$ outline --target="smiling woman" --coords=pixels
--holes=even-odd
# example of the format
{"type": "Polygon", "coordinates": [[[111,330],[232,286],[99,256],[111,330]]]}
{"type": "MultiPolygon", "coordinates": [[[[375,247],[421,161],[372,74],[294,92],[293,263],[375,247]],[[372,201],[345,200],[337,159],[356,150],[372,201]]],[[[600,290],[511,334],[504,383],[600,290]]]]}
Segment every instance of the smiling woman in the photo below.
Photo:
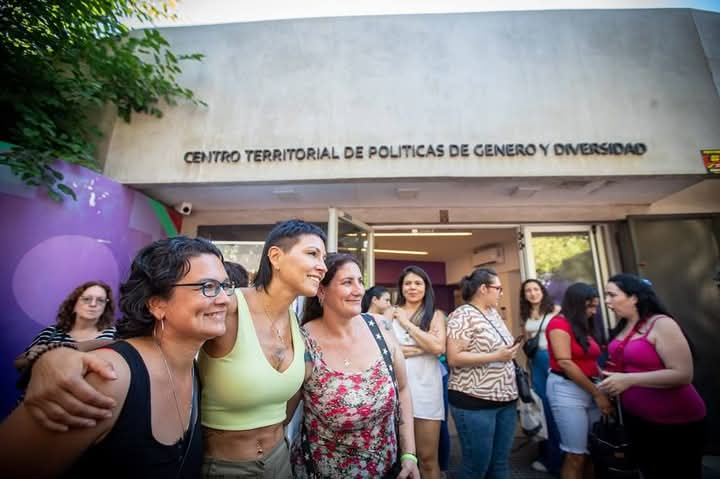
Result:
{"type": "MultiPolygon", "coordinates": [[[[128,279],[121,287],[120,308],[123,316],[118,323],[118,336],[125,339],[88,355],[112,366],[112,375],[105,371],[105,380],[95,373],[88,374],[86,380],[111,402],[110,411],[90,427],[70,429],[58,441],[58,433],[47,430],[34,420],[27,403],[22,403],[0,427],[0,439],[4,445],[0,452],[0,477],[95,477],[100,474],[110,477],[160,477],[193,478],[199,476],[203,453],[199,420],[199,386],[193,360],[204,341],[225,333],[225,316],[232,285],[228,283],[220,252],[207,240],[176,237],[155,242],[141,250],[133,261],[128,279]],[[37,461],[36,448],[46,452],[42,461],[37,461]]],[[[77,315],[85,314],[83,306],[97,304],[100,292],[91,287],[86,289],[76,307],[77,315]]],[[[60,395],[56,393],[51,396],[56,400],[60,395]]],[[[55,350],[40,360],[46,360],[55,350]]]]}
{"type": "Polygon", "coordinates": [[[293,462],[295,477],[347,479],[365,477],[419,478],[414,440],[410,392],[406,382],[404,358],[392,336],[379,329],[377,323],[383,318],[360,313],[364,291],[363,278],[358,262],[350,255],[330,254],[326,262],[328,271],[321,283],[316,297],[307,299],[303,318],[307,347],[305,383],[301,394],[304,404],[303,432],[293,447],[293,462]]]}

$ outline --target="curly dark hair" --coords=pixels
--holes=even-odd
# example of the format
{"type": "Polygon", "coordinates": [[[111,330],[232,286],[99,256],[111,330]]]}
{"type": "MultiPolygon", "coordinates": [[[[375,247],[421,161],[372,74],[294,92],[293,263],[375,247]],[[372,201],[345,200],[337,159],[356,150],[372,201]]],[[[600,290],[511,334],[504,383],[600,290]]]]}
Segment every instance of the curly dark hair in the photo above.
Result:
{"type": "Polygon", "coordinates": [[[56,327],[59,331],[66,332],[71,331],[74,326],[76,319],[74,309],[83,292],[89,288],[95,286],[101,287],[105,290],[107,301],[103,312],[96,324],[98,331],[111,327],[114,321],[114,302],[111,288],[107,283],[100,281],[88,281],[78,286],[68,295],[59,308],[56,319],[56,327]]]}
{"type": "Polygon", "coordinates": [[[524,324],[530,316],[532,310],[532,306],[525,296],[524,290],[526,285],[530,283],[536,283],[539,287],[542,293],[542,299],[539,308],[539,313],[542,315],[550,314],[554,312],[555,306],[545,286],[538,279],[527,279],[521,284],[519,301],[520,311],[520,319],[522,324],[524,324]]]}
{"type": "MultiPolygon", "coordinates": [[[[321,285],[326,286],[330,283],[341,267],[348,263],[355,263],[361,269],[359,262],[354,256],[343,253],[331,253],[327,255],[325,262],[327,269],[326,273],[321,281],[321,285]]],[[[323,308],[317,296],[306,299],[303,310],[302,321],[303,325],[323,315],[323,308]]]]}
{"type": "Polygon", "coordinates": [[[117,325],[117,337],[124,339],[141,336],[148,336],[152,334],[156,319],[149,310],[148,301],[153,297],[169,298],[174,284],[190,271],[190,259],[205,254],[211,254],[223,261],[223,256],[219,249],[208,240],[201,238],[190,238],[183,235],[156,241],[140,250],[133,261],[128,279],[120,288],[120,309],[122,316],[117,325]]]}

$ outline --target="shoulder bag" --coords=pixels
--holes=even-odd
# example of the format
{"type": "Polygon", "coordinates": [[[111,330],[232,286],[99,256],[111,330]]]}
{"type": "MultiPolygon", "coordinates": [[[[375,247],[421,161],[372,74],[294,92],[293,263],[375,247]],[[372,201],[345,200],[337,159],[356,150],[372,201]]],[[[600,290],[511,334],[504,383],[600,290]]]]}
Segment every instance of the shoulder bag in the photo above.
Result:
{"type": "Polygon", "coordinates": [[[532,359],[538,351],[539,347],[540,339],[540,335],[542,331],[542,328],[547,318],[548,314],[546,313],[543,318],[538,329],[534,335],[523,344],[523,351],[528,359],[532,359]]]}
{"type": "MultiPolygon", "coordinates": [[[[522,402],[528,403],[533,402],[533,398],[530,385],[527,371],[523,368],[513,359],[513,364],[516,380],[518,395],[522,402]]],[[[486,321],[491,325],[505,345],[507,346],[507,342],[502,334],[487,316],[483,313],[481,309],[472,304],[468,303],[481,314],[486,321]]]]}

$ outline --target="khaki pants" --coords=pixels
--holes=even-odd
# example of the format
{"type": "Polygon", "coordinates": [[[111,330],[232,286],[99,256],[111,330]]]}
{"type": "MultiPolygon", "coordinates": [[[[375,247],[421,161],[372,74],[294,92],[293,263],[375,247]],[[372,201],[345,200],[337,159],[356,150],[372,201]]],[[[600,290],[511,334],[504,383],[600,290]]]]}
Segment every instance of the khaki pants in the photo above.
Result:
{"type": "Polygon", "coordinates": [[[206,456],[202,467],[202,479],[226,479],[245,478],[268,479],[292,479],[292,474],[290,462],[290,455],[287,443],[284,439],[278,443],[267,455],[257,460],[241,461],[232,461],[217,459],[206,456]]]}

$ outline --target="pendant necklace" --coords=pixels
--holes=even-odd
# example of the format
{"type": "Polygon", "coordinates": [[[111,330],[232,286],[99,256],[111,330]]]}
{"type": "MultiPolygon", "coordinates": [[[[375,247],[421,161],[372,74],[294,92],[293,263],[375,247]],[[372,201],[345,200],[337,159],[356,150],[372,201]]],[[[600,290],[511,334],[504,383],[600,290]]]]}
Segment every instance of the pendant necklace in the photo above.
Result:
{"type": "Polygon", "coordinates": [[[348,368],[352,365],[351,364],[350,360],[347,357],[343,359],[343,363],[346,368],[348,368]]]}
{"type": "Polygon", "coordinates": [[[280,332],[279,328],[277,327],[277,323],[281,320],[272,320],[270,314],[269,316],[267,305],[263,300],[263,310],[267,318],[271,325],[271,327],[275,332],[276,337],[280,343],[284,348],[286,344],[284,336],[280,332]]]}
{"type": "MultiPolygon", "coordinates": [[[[180,430],[180,439],[179,441],[180,449],[183,450],[183,446],[185,433],[185,429],[184,424],[174,383],[174,379],[163,351],[159,343],[154,338],[153,342],[159,351],[167,372],[170,383],[173,396],[176,408],[180,430]]],[[[194,369],[192,370],[193,378],[193,390],[194,388],[194,369]]],[[[185,453],[183,451],[183,456],[185,453]]]]}

